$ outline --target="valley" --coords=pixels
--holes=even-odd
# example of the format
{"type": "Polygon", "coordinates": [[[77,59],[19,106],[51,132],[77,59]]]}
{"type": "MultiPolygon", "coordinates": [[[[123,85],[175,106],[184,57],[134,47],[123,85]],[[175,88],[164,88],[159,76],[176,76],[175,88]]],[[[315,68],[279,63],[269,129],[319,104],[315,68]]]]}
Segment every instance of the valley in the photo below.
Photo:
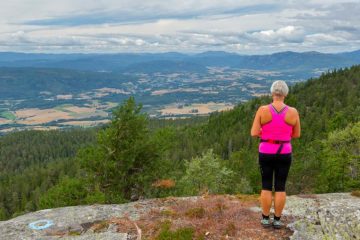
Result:
{"type": "MultiPolygon", "coordinates": [[[[76,126],[87,127],[106,123],[110,117],[113,108],[133,94],[138,101],[144,102],[143,108],[151,117],[162,118],[181,118],[196,115],[207,115],[214,111],[230,110],[237,103],[244,102],[253,97],[267,93],[272,81],[280,79],[286,80],[292,84],[303,79],[292,78],[291,74],[287,74],[275,71],[250,70],[212,67],[205,73],[192,73],[188,72],[170,73],[126,73],[120,74],[96,73],[96,78],[77,88],[62,90],[41,87],[28,91],[26,98],[20,99],[16,97],[6,99],[0,98],[0,132],[5,133],[17,129],[55,129],[76,126]],[[102,78],[109,78],[109,74],[111,78],[109,82],[104,82],[97,86],[96,81],[102,78]]],[[[49,81],[53,80],[59,82],[63,80],[67,81],[78,78],[78,73],[64,70],[57,70],[52,74],[48,75],[49,81]],[[66,79],[60,75],[67,75],[66,79]]],[[[2,79],[19,77],[15,75],[2,76],[2,79]]],[[[44,73],[38,72],[39,77],[44,73]]],[[[33,86],[30,80],[29,87],[33,86]]],[[[32,69],[30,71],[40,71],[32,69]]]]}
{"type": "Polygon", "coordinates": [[[290,86],[311,77],[317,77],[335,67],[346,67],[359,62],[360,51],[349,53],[329,54],[314,52],[282,52],[269,55],[242,55],[224,52],[206,52],[192,55],[176,53],[138,54],[105,54],[101,55],[83,54],[56,55],[9,53],[0,53],[0,135],[14,130],[35,129],[54,129],[74,127],[89,127],[101,124],[106,124],[111,117],[113,109],[131,96],[143,104],[142,110],[148,113],[149,117],[162,119],[187,118],[195,115],[206,116],[215,111],[222,111],[231,109],[237,104],[247,101],[252,98],[268,94],[271,83],[276,80],[285,80],[290,86]]]}

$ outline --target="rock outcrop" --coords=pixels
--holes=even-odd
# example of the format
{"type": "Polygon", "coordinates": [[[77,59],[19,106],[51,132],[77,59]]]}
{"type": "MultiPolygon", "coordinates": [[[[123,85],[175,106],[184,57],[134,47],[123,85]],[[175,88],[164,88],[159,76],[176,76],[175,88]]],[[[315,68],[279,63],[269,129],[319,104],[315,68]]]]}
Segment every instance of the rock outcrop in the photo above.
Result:
{"type": "Polygon", "coordinates": [[[148,234],[153,234],[157,233],[148,229],[159,229],[156,224],[166,219],[173,221],[176,226],[192,226],[196,233],[202,233],[205,239],[220,239],[220,235],[228,239],[279,239],[308,240],[327,239],[360,239],[360,198],[352,196],[348,193],[334,193],[330,194],[288,196],[283,218],[287,227],[281,230],[263,229],[259,223],[260,209],[256,197],[248,198],[241,195],[211,195],[175,198],[171,197],[160,199],[151,199],[116,205],[100,205],[76,206],[43,210],[23,215],[7,221],[0,222],[0,239],[8,240],[31,239],[84,239],[88,240],[95,239],[125,240],[134,239],[140,239],[148,234]]]}

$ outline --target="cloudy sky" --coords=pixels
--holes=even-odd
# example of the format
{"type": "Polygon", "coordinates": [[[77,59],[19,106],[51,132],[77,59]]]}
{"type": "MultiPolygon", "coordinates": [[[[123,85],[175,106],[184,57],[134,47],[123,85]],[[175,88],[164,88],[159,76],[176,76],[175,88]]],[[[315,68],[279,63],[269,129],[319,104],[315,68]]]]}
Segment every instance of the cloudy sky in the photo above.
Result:
{"type": "Polygon", "coordinates": [[[311,51],[330,52],[351,51],[360,49],[360,0],[313,0],[309,1],[281,0],[273,1],[259,0],[107,0],[0,0],[0,51],[69,53],[74,52],[99,52],[104,53],[127,52],[161,52],[174,51],[191,53],[211,50],[235,52],[243,54],[263,54],[288,50],[295,51],[311,51]]]}

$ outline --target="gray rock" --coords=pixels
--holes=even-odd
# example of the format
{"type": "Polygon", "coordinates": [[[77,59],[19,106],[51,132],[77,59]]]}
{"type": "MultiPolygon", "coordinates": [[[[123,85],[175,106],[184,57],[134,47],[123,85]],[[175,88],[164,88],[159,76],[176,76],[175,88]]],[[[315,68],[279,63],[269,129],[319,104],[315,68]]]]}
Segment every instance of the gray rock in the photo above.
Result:
{"type": "Polygon", "coordinates": [[[360,198],[352,196],[348,193],[332,193],[330,194],[321,194],[315,195],[315,198],[302,198],[298,196],[292,196],[288,198],[286,205],[286,210],[284,213],[299,217],[300,219],[288,225],[295,232],[291,238],[293,240],[315,240],[332,239],[337,240],[360,239],[360,198]]]}
{"type": "MultiPolygon", "coordinates": [[[[126,215],[133,221],[138,220],[140,216],[154,207],[161,209],[166,204],[170,204],[174,202],[174,198],[168,198],[164,199],[151,199],[128,203],[124,204],[76,206],[43,210],[23,215],[7,221],[0,221],[0,239],[13,240],[28,240],[69,239],[80,240],[84,239],[88,240],[97,239],[122,240],[135,239],[127,233],[118,233],[115,225],[111,224],[105,226],[100,232],[96,232],[90,227],[95,223],[100,223],[111,218],[116,217],[122,218],[126,215]],[[34,223],[33,230],[28,224],[34,223]],[[46,228],[41,230],[36,230],[36,228],[46,228]]],[[[294,217],[295,221],[287,225],[294,233],[291,240],[313,240],[334,239],[338,240],[353,239],[360,239],[360,198],[354,197],[347,193],[334,193],[330,194],[306,195],[288,196],[283,214],[294,217]]],[[[181,197],[175,199],[179,200],[194,201],[200,197],[195,196],[191,197],[181,197]]],[[[257,207],[252,207],[251,211],[262,211],[257,207]]]]}
{"type": "MultiPolygon", "coordinates": [[[[283,215],[294,216],[296,220],[286,226],[295,232],[291,238],[293,240],[337,240],[360,239],[360,198],[352,196],[348,193],[332,193],[328,194],[306,195],[287,196],[286,205],[283,211],[283,215]]],[[[251,207],[250,210],[257,212],[261,212],[261,207],[251,207]]]]}
{"type": "Polygon", "coordinates": [[[79,236],[69,237],[63,238],[61,239],[78,240],[100,240],[104,239],[111,240],[127,240],[128,238],[128,234],[126,233],[119,233],[106,232],[102,233],[90,234],[86,234],[79,236]]]}
{"type": "Polygon", "coordinates": [[[116,205],[117,204],[105,205],[93,205],[75,206],[42,210],[36,212],[30,213],[5,221],[0,221],[0,239],[12,240],[49,239],[66,239],[60,235],[71,232],[75,234],[79,234],[79,236],[66,237],[70,239],[127,239],[127,233],[115,233],[113,226],[106,233],[95,233],[90,231],[89,228],[92,224],[97,222],[110,219],[114,217],[123,217],[127,214],[130,220],[137,220],[141,214],[150,209],[153,204],[157,204],[155,199],[116,205]],[[44,226],[46,223],[51,221],[53,225],[41,230],[32,229],[29,225],[38,221],[43,221],[42,223],[34,226],[44,226]]]}

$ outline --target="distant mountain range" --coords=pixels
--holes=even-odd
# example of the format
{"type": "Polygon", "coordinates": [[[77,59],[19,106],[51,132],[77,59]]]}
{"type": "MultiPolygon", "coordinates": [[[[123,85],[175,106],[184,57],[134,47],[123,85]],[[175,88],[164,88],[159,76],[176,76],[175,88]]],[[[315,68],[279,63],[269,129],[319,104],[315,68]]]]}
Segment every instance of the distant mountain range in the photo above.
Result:
{"type": "Polygon", "coordinates": [[[174,52],[160,53],[128,53],[106,54],[46,54],[6,52],[0,53],[0,67],[25,67],[48,68],[61,68],[79,70],[95,71],[130,72],[201,72],[206,71],[206,67],[227,67],[241,69],[293,71],[297,72],[318,69],[330,69],[354,65],[360,63],[360,49],[358,51],[339,53],[301,52],[282,52],[266,55],[241,55],[233,53],[218,51],[212,51],[196,54],[186,54],[174,52]]]}

